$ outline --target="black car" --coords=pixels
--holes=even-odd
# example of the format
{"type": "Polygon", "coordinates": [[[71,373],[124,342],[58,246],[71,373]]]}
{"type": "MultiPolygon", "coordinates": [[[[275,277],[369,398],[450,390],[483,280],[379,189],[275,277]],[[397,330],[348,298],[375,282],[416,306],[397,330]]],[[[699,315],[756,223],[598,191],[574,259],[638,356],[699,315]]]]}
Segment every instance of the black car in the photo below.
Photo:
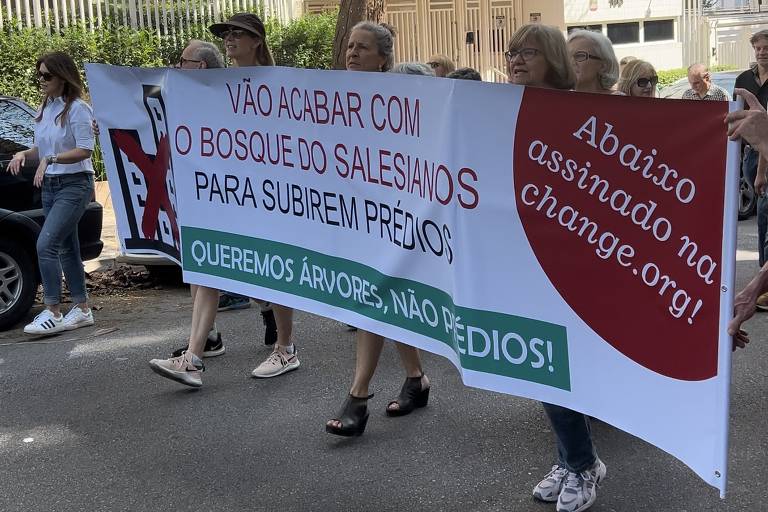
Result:
{"type": "MultiPolygon", "coordinates": [[[[35,110],[23,101],[15,98],[0,96],[0,331],[13,326],[27,314],[33,304],[40,279],[36,251],[36,241],[44,219],[41,203],[41,190],[33,186],[32,181],[39,162],[27,160],[19,176],[13,176],[5,170],[14,153],[27,149],[33,144],[35,110]]],[[[101,239],[102,219],[102,205],[92,200],[77,227],[82,258],[86,260],[98,257],[103,247],[101,239]]]]}

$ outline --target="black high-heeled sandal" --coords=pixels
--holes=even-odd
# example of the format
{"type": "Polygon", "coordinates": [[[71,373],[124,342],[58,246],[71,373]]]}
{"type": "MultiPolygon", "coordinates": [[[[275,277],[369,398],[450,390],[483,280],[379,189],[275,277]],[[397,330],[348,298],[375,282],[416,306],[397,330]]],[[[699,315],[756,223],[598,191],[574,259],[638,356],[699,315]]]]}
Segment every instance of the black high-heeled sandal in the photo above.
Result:
{"type": "Polygon", "coordinates": [[[430,388],[421,389],[421,381],[424,376],[423,372],[419,377],[407,377],[402,387],[399,395],[397,399],[390,402],[386,409],[387,416],[403,416],[408,414],[417,408],[421,408],[427,406],[430,388]],[[392,404],[398,404],[398,409],[391,409],[392,404]]]}
{"type": "Polygon", "coordinates": [[[336,418],[331,419],[330,421],[340,421],[341,427],[332,426],[326,423],[326,432],[332,434],[346,437],[359,436],[363,434],[368,420],[369,414],[367,406],[367,401],[375,395],[371,394],[366,397],[356,397],[350,394],[342,406],[336,418]]]}

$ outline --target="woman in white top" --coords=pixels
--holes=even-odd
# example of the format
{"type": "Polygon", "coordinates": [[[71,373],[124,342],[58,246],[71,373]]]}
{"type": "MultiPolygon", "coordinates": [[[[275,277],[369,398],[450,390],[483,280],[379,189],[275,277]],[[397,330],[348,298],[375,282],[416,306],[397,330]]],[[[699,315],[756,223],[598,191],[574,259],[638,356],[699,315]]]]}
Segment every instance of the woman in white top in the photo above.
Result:
{"type": "Polygon", "coordinates": [[[84,87],[80,74],[72,58],[61,52],[52,52],[42,56],[36,63],[37,75],[44,98],[35,122],[35,144],[31,148],[15,154],[7,168],[14,175],[18,174],[27,160],[40,161],[34,179],[34,185],[42,188],[42,202],[45,220],[37,240],[38,263],[44,291],[45,310],[39,314],[25,327],[24,332],[30,334],[49,334],[94,324],[93,316],[88,306],[83,264],[81,259],[77,229],[78,223],[93,195],[93,169],[90,157],[95,144],[91,125],[93,117],[90,106],[81,99],[84,87]],[[62,315],[60,308],[63,269],[74,306],[66,315],[62,315]]]}

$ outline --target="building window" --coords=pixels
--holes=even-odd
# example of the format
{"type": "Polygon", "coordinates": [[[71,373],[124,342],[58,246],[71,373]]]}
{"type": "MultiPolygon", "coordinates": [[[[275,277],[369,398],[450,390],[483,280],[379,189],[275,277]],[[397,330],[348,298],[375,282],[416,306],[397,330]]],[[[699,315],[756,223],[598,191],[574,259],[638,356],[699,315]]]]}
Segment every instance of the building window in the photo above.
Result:
{"type": "Polygon", "coordinates": [[[639,22],[631,22],[627,23],[616,23],[607,25],[607,35],[613,44],[619,44],[638,43],[640,42],[639,35],[639,22]]]}
{"type": "Polygon", "coordinates": [[[587,25],[585,26],[569,26],[567,29],[569,35],[576,30],[586,30],[595,32],[602,33],[602,25],[587,25]]]}
{"type": "Polygon", "coordinates": [[[674,40],[674,20],[668,20],[646,21],[644,24],[644,40],[647,42],[674,40]]]}

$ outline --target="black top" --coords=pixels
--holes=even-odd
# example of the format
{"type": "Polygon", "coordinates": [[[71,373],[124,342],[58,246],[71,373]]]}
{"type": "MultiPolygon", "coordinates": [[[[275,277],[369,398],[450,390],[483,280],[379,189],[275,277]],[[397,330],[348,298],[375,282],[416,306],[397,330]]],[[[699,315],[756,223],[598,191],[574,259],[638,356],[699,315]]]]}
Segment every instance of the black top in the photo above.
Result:
{"type": "MultiPolygon", "coordinates": [[[[757,65],[753,65],[750,69],[743,72],[736,78],[735,84],[735,88],[741,88],[749,91],[756,96],[760,103],[765,107],[768,105],[768,79],[761,86],[759,82],[759,77],[757,65]]],[[[743,108],[747,109],[749,108],[746,103],[743,108]]],[[[736,98],[735,93],[734,95],[734,101],[736,98]]]]}

